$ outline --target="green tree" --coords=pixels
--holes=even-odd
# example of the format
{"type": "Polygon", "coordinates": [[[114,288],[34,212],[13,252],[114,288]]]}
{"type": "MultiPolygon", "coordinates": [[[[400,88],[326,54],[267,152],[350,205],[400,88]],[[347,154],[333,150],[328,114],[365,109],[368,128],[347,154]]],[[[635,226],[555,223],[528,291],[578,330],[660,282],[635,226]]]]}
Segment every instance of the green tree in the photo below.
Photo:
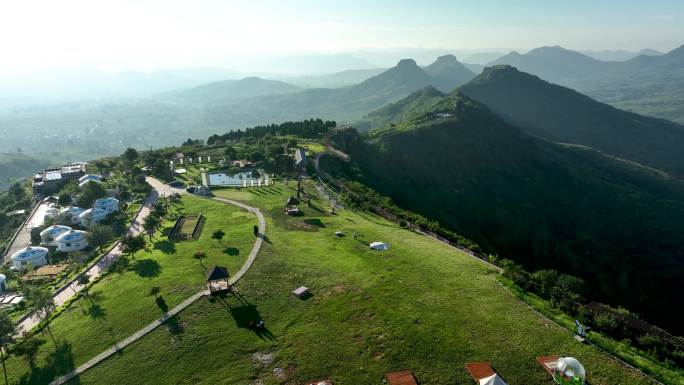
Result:
{"type": "Polygon", "coordinates": [[[125,234],[121,240],[121,244],[123,252],[134,258],[134,254],[138,251],[142,250],[146,247],[146,242],[143,234],[131,235],[133,234],[125,234]]]}
{"type": "Polygon", "coordinates": [[[229,145],[224,148],[224,154],[226,158],[228,161],[237,160],[238,156],[237,152],[234,147],[229,145]]]}
{"type": "Polygon", "coordinates": [[[2,361],[3,369],[4,376],[6,385],[8,385],[8,381],[7,370],[5,364],[4,350],[14,341],[14,334],[15,330],[11,319],[9,315],[4,311],[0,311],[0,360],[2,361]]]}
{"type": "Polygon", "coordinates": [[[124,152],[122,156],[123,156],[124,160],[131,164],[138,160],[139,156],[138,151],[132,148],[127,148],[124,152]]]}
{"type": "Polygon", "coordinates": [[[90,298],[88,285],[90,282],[90,275],[84,272],[84,273],[79,274],[77,277],[77,281],[79,285],[83,286],[83,289],[87,297],[90,298]]]}
{"type": "Polygon", "coordinates": [[[113,228],[109,225],[101,224],[95,224],[90,230],[87,235],[88,243],[92,246],[98,248],[100,252],[103,252],[103,248],[105,244],[111,240],[115,235],[113,228]]]}
{"type": "Polygon", "coordinates": [[[198,251],[193,254],[193,258],[198,260],[201,266],[204,267],[203,263],[203,259],[207,256],[205,252],[201,251],[198,251]]]}
{"type": "Polygon", "coordinates": [[[40,287],[31,287],[28,293],[28,297],[31,303],[31,314],[41,319],[45,322],[46,328],[56,348],[57,344],[50,327],[50,321],[49,319],[56,307],[52,295],[46,290],[40,287]]]}
{"type": "Polygon", "coordinates": [[[148,234],[149,236],[150,241],[152,241],[152,237],[154,233],[161,223],[161,220],[158,216],[151,214],[147,216],[146,217],[143,223],[143,227],[148,234]]]}
{"type": "Polygon", "coordinates": [[[218,240],[219,243],[221,243],[224,236],[226,235],[225,232],[219,229],[219,230],[214,231],[212,234],[212,239],[214,239],[218,240]]]}
{"type": "Polygon", "coordinates": [[[161,290],[159,286],[154,286],[150,288],[149,293],[150,296],[154,296],[156,298],[160,294],[161,290]]]}
{"type": "Polygon", "coordinates": [[[107,193],[105,187],[100,183],[94,181],[90,181],[82,187],[82,190],[77,199],[77,205],[80,207],[91,207],[97,199],[106,197],[107,193]]]}

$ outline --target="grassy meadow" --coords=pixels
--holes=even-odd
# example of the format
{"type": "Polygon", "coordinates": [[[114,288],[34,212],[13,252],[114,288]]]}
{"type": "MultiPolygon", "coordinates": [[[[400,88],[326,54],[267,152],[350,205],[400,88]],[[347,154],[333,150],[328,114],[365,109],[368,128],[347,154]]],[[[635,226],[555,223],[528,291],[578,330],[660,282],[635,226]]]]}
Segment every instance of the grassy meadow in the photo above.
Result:
{"type": "MultiPolygon", "coordinates": [[[[159,328],[71,382],[75,384],[280,384],[299,384],[309,380],[332,378],[336,384],[382,384],[385,372],[402,369],[412,369],[420,384],[474,384],[464,368],[465,362],[487,360],[512,385],[553,383],[550,377],[535,361],[536,356],[552,354],[575,356],[585,364],[591,385],[600,385],[653,383],[636,372],[624,367],[595,348],[575,342],[570,333],[540,317],[499,283],[494,269],[444,244],[401,228],[369,214],[341,210],[335,215],[328,214],[327,203],[314,197],[311,208],[303,203],[304,216],[288,217],[281,212],[286,198],[294,192],[295,182],[287,186],[281,184],[265,189],[241,190],[227,189],[214,191],[218,195],[260,207],[267,220],[267,240],[252,268],[237,285],[235,294],[224,298],[202,299],[179,314],[172,327],[159,328]],[[305,300],[296,299],[289,293],[301,284],[311,288],[312,296],[305,300]],[[370,251],[367,242],[387,241],[392,247],[384,252],[370,251]],[[265,319],[266,330],[255,332],[249,328],[250,321],[265,319]],[[338,239],[334,231],[342,231],[347,235],[338,239]],[[353,240],[352,232],[361,234],[353,240]]],[[[306,192],[315,191],[311,184],[305,183],[306,192]]]]}
{"type": "Polygon", "coordinates": [[[216,264],[226,266],[230,272],[237,271],[246,259],[254,241],[252,227],[256,220],[254,215],[230,205],[191,196],[186,196],[172,208],[172,212],[146,250],[137,252],[127,265],[107,275],[92,285],[87,296],[82,296],[55,318],[51,323],[51,329],[56,341],[56,346],[45,329],[33,340],[38,342],[24,344],[24,348],[33,346],[35,361],[30,364],[29,354],[22,356],[12,355],[6,364],[11,382],[21,384],[46,384],[55,376],[69,371],[162,315],[162,309],[156,305],[154,296],[149,294],[151,287],[158,286],[169,310],[191,295],[204,288],[204,269],[216,264]],[[172,216],[180,214],[204,214],[207,218],[199,241],[170,242],[164,235],[173,225],[172,216]],[[211,238],[212,232],[222,229],[226,234],[221,243],[211,238]],[[192,256],[197,251],[204,251],[207,257],[200,262],[192,256]]]}

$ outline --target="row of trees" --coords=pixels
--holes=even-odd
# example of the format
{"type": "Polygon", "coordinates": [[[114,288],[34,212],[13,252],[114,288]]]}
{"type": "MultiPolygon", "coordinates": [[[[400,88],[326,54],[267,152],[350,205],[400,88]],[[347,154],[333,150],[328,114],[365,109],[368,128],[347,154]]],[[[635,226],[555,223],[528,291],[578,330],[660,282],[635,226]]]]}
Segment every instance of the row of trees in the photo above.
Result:
{"type": "Polygon", "coordinates": [[[292,135],[307,138],[319,138],[337,125],[335,121],[324,121],[320,119],[312,119],[294,122],[287,122],[279,124],[274,124],[251,127],[244,130],[240,130],[232,131],[222,135],[211,135],[206,142],[210,145],[217,144],[246,137],[262,137],[268,134],[276,136],[283,136],[292,135]]]}

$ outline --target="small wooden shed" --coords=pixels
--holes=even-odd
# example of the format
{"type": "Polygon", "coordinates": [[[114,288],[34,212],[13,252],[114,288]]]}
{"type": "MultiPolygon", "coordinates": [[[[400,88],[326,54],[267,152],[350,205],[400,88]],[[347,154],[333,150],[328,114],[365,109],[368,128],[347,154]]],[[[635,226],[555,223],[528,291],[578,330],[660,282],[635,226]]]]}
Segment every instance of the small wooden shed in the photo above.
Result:
{"type": "Polygon", "coordinates": [[[218,266],[216,265],[206,272],[206,276],[207,288],[211,294],[219,293],[221,292],[230,290],[230,286],[228,282],[229,275],[228,271],[226,267],[218,266]]]}

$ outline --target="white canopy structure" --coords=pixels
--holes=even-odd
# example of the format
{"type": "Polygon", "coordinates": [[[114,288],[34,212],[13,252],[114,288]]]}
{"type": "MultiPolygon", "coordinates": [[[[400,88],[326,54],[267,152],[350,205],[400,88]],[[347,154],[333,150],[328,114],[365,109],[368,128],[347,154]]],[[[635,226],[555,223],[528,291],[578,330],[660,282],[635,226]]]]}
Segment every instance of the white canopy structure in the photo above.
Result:
{"type": "Polygon", "coordinates": [[[389,249],[390,245],[386,243],[382,242],[373,242],[370,244],[370,248],[374,250],[385,250],[389,249]]]}
{"type": "Polygon", "coordinates": [[[87,237],[87,232],[79,230],[72,230],[62,234],[58,237],[56,241],[58,250],[65,252],[69,252],[73,251],[82,250],[88,246],[87,237]]]}
{"type": "Polygon", "coordinates": [[[480,379],[479,381],[479,385],[507,385],[507,383],[497,374],[492,375],[492,376],[480,379]]]}
{"type": "Polygon", "coordinates": [[[119,210],[119,202],[116,198],[110,197],[102,198],[95,201],[93,205],[93,209],[100,209],[105,210],[109,214],[115,212],[119,210]]]}
{"type": "Polygon", "coordinates": [[[70,227],[61,225],[53,225],[40,232],[41,244],[45,246],[57,246],[56,239],[62,234],[70,231],[71,229],[70,227]]]}
{"type": "Polygon", "coordinates": [[[575,358],[571,357],[562,357],[558,359],[556,369],[556,373],[561,376],[572,381],[577,381],[576,379],[580,380],[583,385],[586,379],[586,373],[585,369],[581,363],[575,358]]]}
{"type": "Polygon", "coordinates": [[[35,267],[41,266],[47,264],[48,248],[29,246],[25,248],[18,251],[11,256],[12,265],[11,270],[23,270],[30,264],[35,267]]]}
{"type": "Polygon", "coordinates": [[[85,209],[78,207],[72,206],[68,206],[63,208],[59,212],[59,216],[67,220],[74,225],[80,223],[79,215],[85,211],[85,209]]]}
{"type": "Polygon", "coordinates": [[[84,182],[93,181],[97,182],[101,182],[102,180],[102,176],[100,175],[90,174],[86,174],[79,178],[79,184],[84,184],[84,182]]]}
{"type": "Polygon", "coordinates": [[[89,227],[95,224],[99,223],[105,219],[109,214],[107,211],[99,208],[94,208],[86,210],[79,215],[79,219],[83,227],[89,227]]]}

